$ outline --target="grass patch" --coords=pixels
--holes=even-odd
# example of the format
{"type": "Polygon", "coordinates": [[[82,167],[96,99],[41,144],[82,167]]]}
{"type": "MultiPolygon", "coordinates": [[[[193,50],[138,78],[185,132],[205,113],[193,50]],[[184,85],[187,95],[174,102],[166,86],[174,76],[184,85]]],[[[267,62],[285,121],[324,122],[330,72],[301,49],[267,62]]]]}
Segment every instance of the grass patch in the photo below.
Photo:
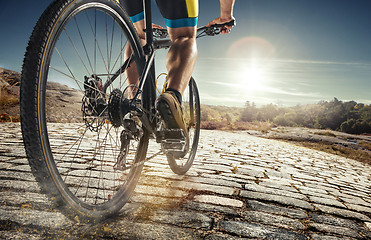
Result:
{"type": "Polygon", "coordinates": [[[201,121],[201,127],[202,129],[213,130],[254,130],[258,131],[267,132],[273,128],[274,124],[270,122],[257,122],[259,121],[253,122],[247,122],[239,121],[235,122],[221,121],[217,122],[213,121],[201,121]]]}
{"type": "Polygon", "coordinates": [[[5,88],[2,88],[0,94],[0,104],[1,108],[7,107],[11,107],[16,105],[19,104],[19,98],[13,95],[9,94],[5,88]]]}
{"type": "Polygon", "coordinates": [[[0,122],[20,122],[20,116],[12,116],[8,114],[4,113],[0,114],[0,122]]]}
{"type": "Polygon", "coordinates": [[[336,137],[337,136],[333,133],[329,131],[318,131],[320,132],[315,132],[314,134],[326,136],[332,137],[336,137]]]}
{"type": "Polygon", "coordinates": [[[362,146],[368,150],[371,151],[371,143],[370,142],[360,141],[362,142],[357,143],[362,146]]]}

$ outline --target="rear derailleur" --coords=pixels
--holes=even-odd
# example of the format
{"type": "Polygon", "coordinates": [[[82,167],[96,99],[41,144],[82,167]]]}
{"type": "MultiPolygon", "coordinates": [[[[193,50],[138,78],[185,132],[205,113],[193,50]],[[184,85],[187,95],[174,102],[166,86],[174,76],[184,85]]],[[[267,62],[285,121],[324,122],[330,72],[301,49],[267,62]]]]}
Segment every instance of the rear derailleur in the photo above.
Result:
{"type": "Polygon", "coordinates": [[[108,106],[108,111],[109,119],[112,125],[116,128],[121,126],[124,128],[121,133],[120,138],[121,143],[120,152],[118,156],[116,164],[114,165],[114,169],[123,171],[129,168],[126,165],[127,162],[126,159],[129,153],[130,142],[133,140],[139,141],[139,140],[143,135],[143,131],[141,122],[138,117],[140,110],[135,101],[125,98],[123,93],[118,89],[114,89],[111,93],[108,106]]]}

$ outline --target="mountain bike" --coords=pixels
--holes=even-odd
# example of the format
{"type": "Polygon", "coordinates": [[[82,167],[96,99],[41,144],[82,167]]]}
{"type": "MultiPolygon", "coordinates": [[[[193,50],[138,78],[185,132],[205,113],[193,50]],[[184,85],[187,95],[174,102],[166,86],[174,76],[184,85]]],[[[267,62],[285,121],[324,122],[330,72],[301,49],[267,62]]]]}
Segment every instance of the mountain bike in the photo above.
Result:
{"type": "MultiPolygon", "coordinates": [[[[194,160],[200,135],[200,98],[195,80],[192,78],[183,96],[183,108],[184,117],[189,134],[189,150],[185,152],[185,133],[181,130],[167,130],[154,107],[155,100],[161,91],[155,73],[155,50],[169,48],[171,44],[165,29],[152,29],[150,1],[145,0],[146,43],[143,47],[129,18],[123,10],[118,1],[110,0],[56,0],[48,7],[37,22],[28,45],[23,65],[20,97],[21,113],[21,126],[26,153],[33,173],[42,190],[66,216],[76,221],[90,221],[101,220],[116,214],[128,201],[137,183],[145,161],[159,154],[164,153],[173,172],[177,174],[186,174],[194,160]],[[138,83],[132,85],[128,84],[127,76],[134,73],[139,76],[138,83]],[[152,145],[154,141],[159,143],[160,147],[152,145]]],[[[220,33],[222,25],[211,26],[198,28],[198,37],[220,33]]],[[[162,89],[167,89],[165,79],[162,89]]]]}

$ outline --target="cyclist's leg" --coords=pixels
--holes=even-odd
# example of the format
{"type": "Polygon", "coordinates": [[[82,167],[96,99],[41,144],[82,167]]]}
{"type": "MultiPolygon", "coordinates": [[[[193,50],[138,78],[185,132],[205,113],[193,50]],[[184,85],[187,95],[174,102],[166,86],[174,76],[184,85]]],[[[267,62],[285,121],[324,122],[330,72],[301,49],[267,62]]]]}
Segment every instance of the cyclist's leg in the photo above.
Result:
{"type": "Polygon", "coordinates": [[[183,94],[188,84],[192,74],[196,60],[197,55],[196,34],[196,27],[181,27],[179,28],[168,28],[169,35],[172,42],[172,45],[168,53],[167,58],[168,82],[169,80],[168,88],[176,90],[182,94],[183,94]]]}
{"type": "MultiPolygon", "coordinates": [[[[143,30],[145,27],[144,20],[143,1],[139,1],[123,0],[121,2],[124,9],[128,14],[134,26],[135,27],[139,37],[142,44],[143,46],[145,43],[145,34],[143,30]]],[[[137,86],[139,82],[139,78],[137,70],[137,69],[134,63],[127,70],[126,75],[127,73],[128,84],[130,85],[137,86]]],[[[132,53],[132,49],[130,47],[126,47],[124,55],[126,60],[130,57],[132,53]]],[[[135,92],[135,88],[131,87],[130,89],[129,87],[129,93],[130,91],[129,98],[135,97],[134,96],[135,92]]]]}
{"type": "MultiPolygon", "coordinates": [[[[127,69],[126,73],[129,85],[138,86],[139,82],[139,78],[136,66],[137,65],[133,64],[127,69]]],[[[143,30],[144,28],[144,20],[140,20],[140,21],[134,23],[134,26],[136,29],[142,45],[146,44],[145,43],[145,34],[143,30]]],[[[132,53],[132,49],[128,45],[125,50],[124,57],[124,59],[128,59],[131,55],[132,53]]],[[[135,87],[130,87],[129,90],[130,93],[128,97],[133,98],[136,92],[135,87]]]]}
{"type": "Polygon", "coordinates": [[[167,66],[169,82],[168,88],[176,90],[182,94],[187,86],[192,74],[197,55],[196,38],[196,30],[198,15],[198,0],[156,0],[158,6],[165,20],[168,30],[170,38],[173,44],[172,45],[167,56],[167,66]]]}

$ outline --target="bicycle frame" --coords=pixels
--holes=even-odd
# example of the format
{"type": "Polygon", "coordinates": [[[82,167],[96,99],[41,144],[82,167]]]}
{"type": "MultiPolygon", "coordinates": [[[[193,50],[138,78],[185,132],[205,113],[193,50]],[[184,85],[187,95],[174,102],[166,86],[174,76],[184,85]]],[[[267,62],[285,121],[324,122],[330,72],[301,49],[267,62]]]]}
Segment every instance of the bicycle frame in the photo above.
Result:
{"type": "MultiPolygon", "coordinates": [[[[139,78],[139,83],[138,88],[132,102],[136,101],[140,94],[142,94],[143,106],[150,114],[154,104],[156,94],[155,89],[155,72],[154,63],[155,51],[153,33],[152,25],[151,6],[151,0],[143,0],[144,13],[145,27],[145,39],[146,43],[143,48],[146,60],[145,61],[145,65],[141,75],[139,78]]],[[[152,120],[151,122],[147,114],[141,114],[140,117],[146,129],[151,133],[157,132],[154,125],[152,120]]],[[[171,46],[171,40],[165,40],[162,49],[171,46]]],[[[158,46],[156,49],[160,49],[158,46]]]]}
{"type": "MultiPolygon", "coordinates": [[[[156,133],[156,127],[153,122],[154,119],[147,114],[143,114],[142,109],[139,109],[133,105],[137,100],[140,94],[142,94],[142,104],[144,109],[150,114],[155,115],[154,104],[156,95],[155,70],[154,59],[156,50],[169,48],[171,45],[171,39],[158,39],[154,40],[152,25],[151,4],[151,0],[143,0],[145,28],[145,44],[143,47],[145,64],[143,69],[139,69],[141,73],[136,93],[131,101],[131,105],[136,109],[145,128],[151,133],[156,133]]],[[[209,27],[202,27],[197,29],[197,38],[207,35],[211,36],[218,35],[221,29],[224,25],[235,25],[235,21],[233,20],[225,24],[216,24],[209,27]]],[[[121,70],[125,69],[132,63],[133,59],[131,57],[125,61],[123,65],[104,86],[104,92],[113,81],[124,71],[121,70]]],[[[190,93],[192,95],[192,89],[190,93]]],[[[191,107],[193,104],[191,101],[191,107]]]]}

